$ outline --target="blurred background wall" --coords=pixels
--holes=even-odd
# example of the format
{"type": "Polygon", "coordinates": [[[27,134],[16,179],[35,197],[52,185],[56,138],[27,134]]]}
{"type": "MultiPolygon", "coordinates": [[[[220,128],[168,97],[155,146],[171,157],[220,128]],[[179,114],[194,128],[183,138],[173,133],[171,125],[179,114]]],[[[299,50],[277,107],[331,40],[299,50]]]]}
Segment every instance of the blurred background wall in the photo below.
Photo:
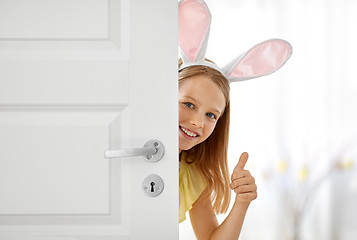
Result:
{"type": "MultiPolygon", "coordinates": [[[[229,151],[229,164],[231,173],[242,152],[247,151],[250,155],[247,166],[256,180],[258,187],[258,199],[252,202],[248,211],[240,239],[275,239],[292,239],[355,240],[357,235],[357,173],[355,165],[357,158],[357,45],[357,0],[206,0],[212,14],[211,34],[206,56],[222,67],[236,56],[258,43],[271,38],[280,38],[288,40],[293,46],[293,56],[282,69],[269,76],[231,85],[231,127],[229,151]]],[[[195,239],[188,217],[180,226],[180,239],[195,239]]],[[[223,221],[227,215],[219,215],[219,222],[223,221]]]]}

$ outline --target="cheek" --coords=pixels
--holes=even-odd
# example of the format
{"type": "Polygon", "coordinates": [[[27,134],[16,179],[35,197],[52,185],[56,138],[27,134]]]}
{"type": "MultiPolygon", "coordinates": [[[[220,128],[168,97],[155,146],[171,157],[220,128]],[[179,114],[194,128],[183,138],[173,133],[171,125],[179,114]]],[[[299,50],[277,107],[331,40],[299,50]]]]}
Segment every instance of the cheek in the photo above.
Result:
{"type": "Polygon", "coordinates": [[[205,126],[206,126],[206,138],[207,138],[211,135],[215,128],[216,124],[215,122],[207,122],[205,126]]]}
{"type": "Polygon", "coordinates": [[[178,111],[179,122],[181,122],[185,119],[185,115],[186,117],[185,111],[182,106],[179,106],[178,111]]]}

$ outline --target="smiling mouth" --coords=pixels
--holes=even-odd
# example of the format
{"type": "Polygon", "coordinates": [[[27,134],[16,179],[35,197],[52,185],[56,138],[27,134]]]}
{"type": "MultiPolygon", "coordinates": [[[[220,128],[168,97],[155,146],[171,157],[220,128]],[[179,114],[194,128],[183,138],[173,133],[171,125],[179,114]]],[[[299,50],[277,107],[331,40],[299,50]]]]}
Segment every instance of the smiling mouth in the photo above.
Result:
{"type": "Polygon", "coordinates": [[[193,138],[195,138],[199,136],[198,134],[187,129],[181,126],[179,126],[180,130],[187,136],[193,138]]]}

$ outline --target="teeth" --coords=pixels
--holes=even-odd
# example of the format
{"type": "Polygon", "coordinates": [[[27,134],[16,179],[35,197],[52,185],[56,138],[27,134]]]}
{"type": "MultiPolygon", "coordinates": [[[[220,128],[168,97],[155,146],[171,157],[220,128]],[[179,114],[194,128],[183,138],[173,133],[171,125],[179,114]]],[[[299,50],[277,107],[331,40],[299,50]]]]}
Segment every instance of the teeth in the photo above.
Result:
{"type": "Polygon", "coordinates": [[[188,136],[195,137],[198,135],[196,134],[191,132],[181,127],[182,131],[184,131],[188,136]]]}

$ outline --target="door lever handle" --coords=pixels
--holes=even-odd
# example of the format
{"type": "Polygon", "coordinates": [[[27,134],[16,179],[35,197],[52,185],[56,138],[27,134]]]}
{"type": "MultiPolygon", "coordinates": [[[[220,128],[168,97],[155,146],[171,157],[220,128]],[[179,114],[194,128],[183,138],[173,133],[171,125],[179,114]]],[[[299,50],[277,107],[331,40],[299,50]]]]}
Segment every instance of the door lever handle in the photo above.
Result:
{"type": "Polygon", "coordinates": [[[147,161],[154,162],[161,160],[164,155],[165,150],[163,145],[160,141],[156,140],[150,140],[141,148],[124,149],[114,150],[106,150],[104,154],[105,158],[117,158],[126,157],[143,156],[147,161]]]}

